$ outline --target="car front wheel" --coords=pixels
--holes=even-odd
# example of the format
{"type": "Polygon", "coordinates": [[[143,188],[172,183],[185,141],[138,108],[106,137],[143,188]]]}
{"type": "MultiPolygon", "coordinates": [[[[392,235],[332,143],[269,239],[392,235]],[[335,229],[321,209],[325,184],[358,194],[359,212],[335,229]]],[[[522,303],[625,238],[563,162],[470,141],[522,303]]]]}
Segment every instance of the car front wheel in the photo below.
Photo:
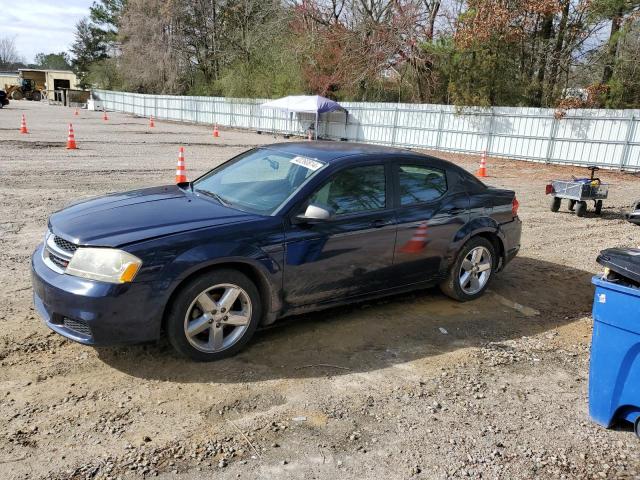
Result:
{"type": "Polygon", "coordinates": [[[448,296],[459,301],[467,301],[475,299],[482,295],[490,282],[496,263],[495,248],[490,241],[482,237],[473,237],[463,247],[459,253],[446,279],[440,286],[441,290],[448,296]]]}
{"type": "Polygon", "coordinates": [[[188,283],[176,296],[169,310],[167,320],[167,333],[170,342],[179,353],[196,361],[212,361],[233,355],[245,346],[257,328],[261,315],[260,295],[254,283],[245,275],[235,270],[221,269],[201,275],[188,283]]]}

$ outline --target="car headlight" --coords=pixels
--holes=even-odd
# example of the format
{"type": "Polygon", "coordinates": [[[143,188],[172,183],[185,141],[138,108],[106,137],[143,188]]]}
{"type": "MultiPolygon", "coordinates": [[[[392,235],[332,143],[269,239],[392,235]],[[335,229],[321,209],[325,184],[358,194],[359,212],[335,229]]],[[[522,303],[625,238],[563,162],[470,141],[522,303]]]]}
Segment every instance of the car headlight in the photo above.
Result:
{"type": "Polygon", "coordinates": [[[132,281],[142,265],[142,261],[133,255],[120,250],[108,248],[78,248],[73,255],[66,268],[65,273],[76,276],[86,278],[112,283],[124,283],[132,281]]]}

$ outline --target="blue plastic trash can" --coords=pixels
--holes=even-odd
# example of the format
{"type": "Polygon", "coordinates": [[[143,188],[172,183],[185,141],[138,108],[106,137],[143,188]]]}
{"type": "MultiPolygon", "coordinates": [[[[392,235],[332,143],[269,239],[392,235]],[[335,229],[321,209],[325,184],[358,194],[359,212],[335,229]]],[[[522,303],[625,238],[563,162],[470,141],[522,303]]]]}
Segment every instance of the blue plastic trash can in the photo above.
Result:
{"type": "Polygon", "coordinates": [[[609,282],[599,276],[593,276],[592,283],[596,286],[593,308],[593,318],[594,322],[590,362],[589,395],[589,412],[592,419],[605,427],[609,427],[624,419],[634,425],[636,433],[640,438],[640,289],[609,282]]]}

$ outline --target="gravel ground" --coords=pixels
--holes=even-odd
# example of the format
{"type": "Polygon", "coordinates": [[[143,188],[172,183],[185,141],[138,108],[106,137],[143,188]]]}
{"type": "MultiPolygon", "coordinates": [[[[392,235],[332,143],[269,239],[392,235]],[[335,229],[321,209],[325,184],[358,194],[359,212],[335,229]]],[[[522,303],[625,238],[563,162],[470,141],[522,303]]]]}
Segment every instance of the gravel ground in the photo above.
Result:
{"type": "MultiPolygon", "coordinates": [[[[606,430],[590,422],[587,413],[588,363],[591,327],[592,274],[600,270],[594,258],[605,247],[640,245],[640,229],[623,221],[622,210],[640,195],[640,182],[633,175],[602,171],[601,177],[613,185],[601,217],[578,218],[566,211],[550,213],[543,185],[550,178],[587,173],[577,168],[489,159],[489,183],[517,190],[524,227],[522,254],[495,280],[485,297],[465,305],[448,300],[435,289],[298,317],[258,333],[248,348],[237,357],[204,366],[178,358],[165,342],[139,346],[92,349],[65,340],[43,326],[32,308],[28,258],[43,235],[48,215],[76,199],[173,181],[178,146],[185,145],[188,174],[192,178],[248,147],[273,141],[269,135],[223,130],[215,140],[209,127],[158,122],[152,131],[144,119],[113,113],[105,123],[99,113],[83,111],[76,118],[69,109],[22,101],[0,111],[0,242],[5,260],[0,267],[0,479],[136,479],[285,478],[350,479],[375,478],[640,478],[640,442],[627,430],[606,430]],[[66,151],[67,122],[73,121],[79,150],[66,151]],[[26,113],[30,134],[19,135],[20,114],[26,113]]],[[[477,166],[478,157],[442,154],[471,171],[477,166]]]]}

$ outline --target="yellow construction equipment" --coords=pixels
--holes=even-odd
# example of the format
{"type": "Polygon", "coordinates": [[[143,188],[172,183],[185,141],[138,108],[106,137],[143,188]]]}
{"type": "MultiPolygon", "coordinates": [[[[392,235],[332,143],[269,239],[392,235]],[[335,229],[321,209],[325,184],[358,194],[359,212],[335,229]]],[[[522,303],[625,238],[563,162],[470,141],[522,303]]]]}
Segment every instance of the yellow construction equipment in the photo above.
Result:
{"type": "Polygon", "coordinates": [[[36,101],[40,101],[42,98],[42,89],[37,85],[35,80],[27,78],[21,78],[20,84],[16,85],[5,85],[5,91],[8,97],[14,100],[19,100],[24,99],[36,101]]]}

